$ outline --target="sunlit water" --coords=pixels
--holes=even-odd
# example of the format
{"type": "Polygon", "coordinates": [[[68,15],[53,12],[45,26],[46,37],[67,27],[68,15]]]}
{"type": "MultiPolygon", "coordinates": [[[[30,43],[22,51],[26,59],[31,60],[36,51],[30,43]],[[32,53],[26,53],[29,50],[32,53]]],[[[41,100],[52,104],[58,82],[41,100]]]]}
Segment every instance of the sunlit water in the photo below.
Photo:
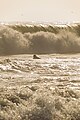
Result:
{"type": "Polygon", "coordinates": [[[65,87],[69,87],[77,89],[80,89],[80,54],[66,55],[59,55],[53,54],[51,55],[40,55],[40,58],[42,59],[33,59],[33,56],[31,55],[16,55],[12,56],[0,57],[0,86],[4,86],[6,85],[8,87],[14,86],[14,87],[20,83],[21,84],[26,84],[25,81],[30,82],[36,81],[39,80],[42,82],[45,80],[45,81],[54,83],[54,86],[59,86],[61,88],[65,87]]]}
{"type": "Polygon", "coordinates": [[[27,54],[29,55],[21,55],[5,56],[1,56],[0,59],[0,120],[80,120],[80,54],[52,54],[40,55],[38,56],[42,59],[33,59],[33,55],[31,54],[27,54]]]}

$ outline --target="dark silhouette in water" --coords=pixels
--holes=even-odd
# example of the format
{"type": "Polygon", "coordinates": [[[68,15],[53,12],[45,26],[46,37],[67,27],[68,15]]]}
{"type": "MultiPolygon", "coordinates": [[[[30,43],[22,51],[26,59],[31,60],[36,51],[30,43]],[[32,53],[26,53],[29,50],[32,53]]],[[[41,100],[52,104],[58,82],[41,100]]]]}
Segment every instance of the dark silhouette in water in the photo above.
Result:
{"type": "Polygon", "coordinates": [[[3,61],[8,63],[11,62],[10,59],[9,60],[8,58],[3,61]]]}
{"type": "Polygon", "coordinates": [[[33,58],[34,59],[41,59],[36,55],[34,53],[33,58]]]}

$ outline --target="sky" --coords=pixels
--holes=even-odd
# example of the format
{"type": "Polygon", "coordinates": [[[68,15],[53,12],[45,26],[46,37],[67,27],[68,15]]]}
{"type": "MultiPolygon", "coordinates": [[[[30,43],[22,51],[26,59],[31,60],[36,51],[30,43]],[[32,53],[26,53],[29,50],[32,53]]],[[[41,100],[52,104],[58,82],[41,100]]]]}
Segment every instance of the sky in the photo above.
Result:
{"type": "Polygon", "coordinates": [[[79,22],[80,20],[80,0],[0,0],[0,22],[33,22],[31,21],[38,22],[63,22],[61,23],[68,22],[79,22]]]}

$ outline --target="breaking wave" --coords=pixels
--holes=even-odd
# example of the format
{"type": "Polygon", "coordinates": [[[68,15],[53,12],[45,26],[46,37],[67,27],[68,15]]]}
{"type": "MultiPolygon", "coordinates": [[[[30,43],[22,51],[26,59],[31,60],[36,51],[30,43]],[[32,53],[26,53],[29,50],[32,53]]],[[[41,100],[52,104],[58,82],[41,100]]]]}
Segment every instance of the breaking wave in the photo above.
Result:
{"type": "Polygon", "coordinates": [[[60,26],[52,25],[30,25],[30,26],[25,24],[21,25],[22,24],[16,25],[16,24],[14,25],[0,25],[0,55],[24,54],[31,53],[36,54],[42,54],[49,53],[47,54],[56,53],[79,53],[80,51],[80,26],[79,24],[71,25],[60,26]]]}

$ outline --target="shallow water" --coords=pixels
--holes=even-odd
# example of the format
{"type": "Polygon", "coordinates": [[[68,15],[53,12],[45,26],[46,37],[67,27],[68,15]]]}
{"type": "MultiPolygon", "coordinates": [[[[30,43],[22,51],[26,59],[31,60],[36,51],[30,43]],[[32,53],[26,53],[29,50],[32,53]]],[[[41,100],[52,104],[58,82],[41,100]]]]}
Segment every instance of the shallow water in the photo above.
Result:
{"type": "Polygon", "coordinates": [[[33,59],[33,54],[28,54],[30,55],[22,55],[2,56],[0,58],[0,118],[6,120],[11,120],[9,119],[16,120],[44,120],[76,120],[80,119],[80,91],[80,54],[60,54],[40,55],[38,56],[42,59],[33,59]]]}
{"type": "Polygon", "coordinates": [[[67,87],[68,86],[74,88],[79,89],[80,85],[80,54],[70,55],[59,55],[54,54],[50,55],[40,55],[40,58],[42,59],[34,59],[33,60],[32,55],[18,55],[12,56],[0,57],[0,85],[3,86],[8,84],[9,86],[12,85],[12,81],[14,83],[13,85],[17,83],[15,82],[20,82],[20,83],[25,81],[31,82],[38,79],[42,81],[42,83],[45,78],[48,82],[49,81],[53,82],[55,86],[67,87]]]}

